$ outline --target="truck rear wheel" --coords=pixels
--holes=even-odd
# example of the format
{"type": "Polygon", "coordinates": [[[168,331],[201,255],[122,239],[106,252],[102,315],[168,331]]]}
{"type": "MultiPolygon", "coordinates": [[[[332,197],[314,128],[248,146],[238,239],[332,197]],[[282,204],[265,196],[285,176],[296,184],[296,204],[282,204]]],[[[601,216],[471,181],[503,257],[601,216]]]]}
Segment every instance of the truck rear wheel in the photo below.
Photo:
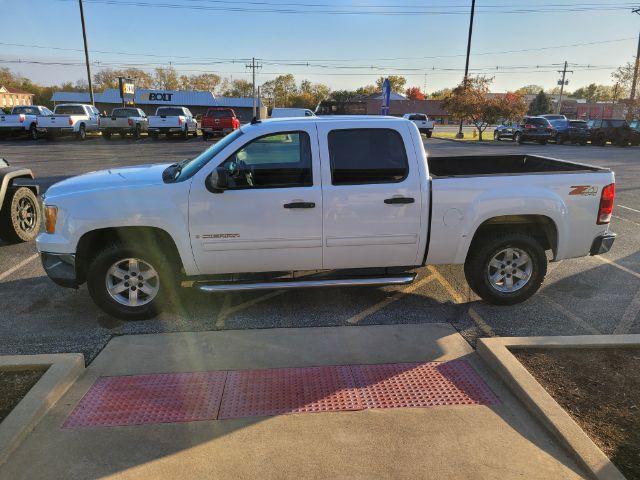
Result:
{"type": "Polygon", "coordinates": [[[32,124],[29,129],[28,133],[29,137],[29,139],[34,140],[38,140],[39,136],[39,134],[35,124],[32,124]]]}
{"type": "Polygon", "coordinates": [[[523,233],[511,232],[489,234],[477,239],[472,244],[464,268],[466,278],[472,290],[486,302],[499,305],[513,305],[524,301],[533,295],[541,285],[547,272],[547,258],[544,249],[534,237],[523,233]]]}
{"type": "Polygon", "coordinates": [[[87,284],[90,295],[96,304],[110,315],[123,320],[144,320],[154,317],[160,312],[175,281],[168,263],[158,255],[150,253],[146,249],[119,243],[108,246],[99,251],[90,264],[87,273],[87,284]]]}
{"type": "Polygon", "coordinates": [[[86,138],[86,130],[84,125],[80,125],[79,129],[76,135],[79,140],[84,141],[86,138]]]}
{"type": "Polygon", "coordinates": [[[136,124],[135,128],[133,132],[133,138],[136,139],[140,139],[141,135],[141,128],[140,124],[136,124]]]}
{"type": "Polygon", "coordinates": [[[40,211],[38,201],[35,194],[28,187],[10,187],[7,191],[0,214],[0,237],[9,242],[27,242],[33,240],[37,236],[40,225],[40,211]]]}

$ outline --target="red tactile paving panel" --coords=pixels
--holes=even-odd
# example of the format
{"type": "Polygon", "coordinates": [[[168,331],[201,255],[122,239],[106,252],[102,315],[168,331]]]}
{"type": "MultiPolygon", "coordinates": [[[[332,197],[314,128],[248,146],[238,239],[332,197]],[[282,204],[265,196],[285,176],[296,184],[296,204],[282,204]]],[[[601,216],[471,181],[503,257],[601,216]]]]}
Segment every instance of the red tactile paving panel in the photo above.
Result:
{"type": "Polygon", "coordinates": [[[216,419],[225,383],[226,371],[214,371],[210,372],[180,373],[112,377],[100,377],[80,401],[63,426],[65,428],[101,426],[122,426],[146,424],[195,421],[216,419]]]}
{"type": "Polygon", "coordinates": [[[359,410],[364,408],[359,391],[355,386],[350,366],[328,366],[326,367],[290,368],[262,370],[233,371],[228,373],[226,385],[219,416],[220,419],[256,416],[266,416],[291,413],[359,410]]]}
{"type": "Polygon", "coordinates": [[[446,362],[412,363],[369,365],[353,365],[352,369],[356,384],[360,388],[366,408],[391,408],[466,405],[492,405],[500,403],[496,396],[465,359],[446,362]]]}

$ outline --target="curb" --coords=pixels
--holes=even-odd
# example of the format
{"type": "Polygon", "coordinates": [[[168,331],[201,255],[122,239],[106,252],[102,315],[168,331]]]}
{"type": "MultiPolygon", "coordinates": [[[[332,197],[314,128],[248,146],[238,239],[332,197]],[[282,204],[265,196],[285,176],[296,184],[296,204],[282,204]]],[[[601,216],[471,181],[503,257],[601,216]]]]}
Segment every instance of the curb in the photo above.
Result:
{"type": "Polygon", "coordinates": [[[615,347],[640,347],[640,335],[587,335],[585,336],[531,337],[517,337],[483,338],[478,340],[477,351],[483,360],[496,372],[512,391],[552,434],[578,461],[597,480],[624,480],[625,478],[611,461],[568,414],[535,379],[510,351],[509,347],[524,349],[528,347],[563,348],[569,347],[590,348],[615,347]]]}
{"type": "Polygon", "coordinates": [[[11,412],[0,424],[0,467],[27,435],[73,384],[78,377],[84,370],[84,358],[82,354],[73,353],[67,354],[34,355],[0,356],[0,370],[21,370],[40,367],[48,367],[45,373],[11,412]]]}

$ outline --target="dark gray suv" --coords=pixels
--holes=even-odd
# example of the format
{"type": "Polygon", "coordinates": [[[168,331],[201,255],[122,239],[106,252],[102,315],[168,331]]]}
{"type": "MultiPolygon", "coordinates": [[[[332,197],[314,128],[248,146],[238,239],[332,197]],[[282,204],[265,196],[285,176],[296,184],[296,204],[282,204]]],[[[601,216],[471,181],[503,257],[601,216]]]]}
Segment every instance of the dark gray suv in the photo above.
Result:
{"type": "Polygon", "coordinates": [[[518,122],[504,122],[495,129],[494,134],[494,139],[498,141],[505,139],[509,139],[520,144],[526,141],[535,141],[541,144],[546,144],[548,140],[552,139],[554,135],[554,131],[552,125],[546,118],[535,116],[529,116],[518,122]]]}

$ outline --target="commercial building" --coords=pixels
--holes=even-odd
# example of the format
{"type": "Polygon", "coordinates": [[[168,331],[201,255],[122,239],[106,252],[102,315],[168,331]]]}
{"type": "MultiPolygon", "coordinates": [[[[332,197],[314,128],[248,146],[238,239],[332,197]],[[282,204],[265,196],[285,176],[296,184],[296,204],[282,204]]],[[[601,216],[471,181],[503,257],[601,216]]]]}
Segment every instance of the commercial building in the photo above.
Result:
{"type": "MultiPolygon", "coordinates": [[[[362,95],[339,101],[335,100],[326,100],[321,103],[317,113],[321,115],[379,115],[383,100],[381,94],[375,94],[370,96],[362,95]]],[[[402,116],[408,113],[423,113],[439,124],[448,124],[453,122],[453,120],[443,107],[441,100],[411,100],[397,93],[393,93],[390,99],[390,109],[389,114],[393,116],[402,116]]]]}
{"type": "Polygon", "coordinates": [[[0,108],[11,108],[15,106],[24,105],[32,105],[33,101],[34,94],[16,89],[3,86],[0,85],[0,108]]]}
{"type": "MultiPolygon", "coordinates": [[[[134,105],[144,110],[147,115],[153,115],[158,107],[165,106],[185,106],[195,115],[204,114],[209,107],[228,107],[233,108],[242,123],[250,122],[253,116],[253,99],[249,97],[218,97],[209,91],[188,91],[172,90],[139,89],[134,93],[134,105]]],[[[103,92],[94,94],[95,106],[100,110],[109,113],[114,108],[122,105],[119,89],[108,89],[103,92]]],[[[52,100],[54,104],[65,103],[90,103],[89,93],[84,92],[54,92],[52,100]]],[[[257,99],[258,111],[260,118],[266,118],[268,109],[257,99]]]]}

